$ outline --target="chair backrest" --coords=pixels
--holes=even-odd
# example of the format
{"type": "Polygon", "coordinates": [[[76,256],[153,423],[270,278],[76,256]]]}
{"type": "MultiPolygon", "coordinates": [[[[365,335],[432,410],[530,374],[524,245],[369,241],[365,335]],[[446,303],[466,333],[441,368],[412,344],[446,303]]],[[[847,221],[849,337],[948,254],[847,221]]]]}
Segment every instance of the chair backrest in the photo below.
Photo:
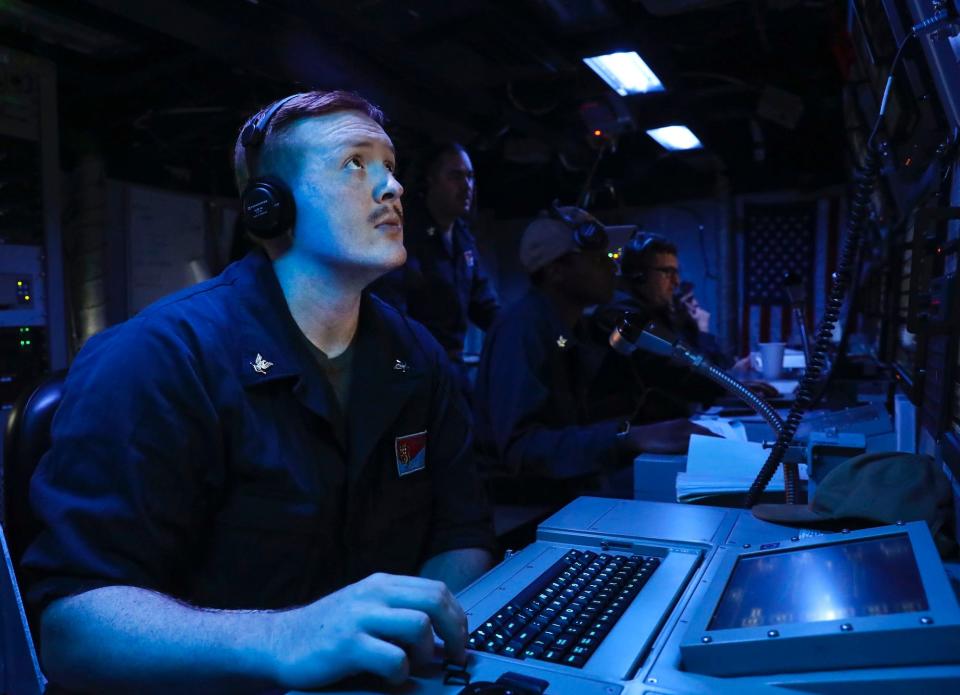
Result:
{"type": "Polygon", "coordinates": [[[13,563],[17,568],[26,548],[38,532],[38,524],[30,508],[28,498],[30,480],[42,456],[51,446],[50,432],[52,420],[63,394],[66,369],[48,375],[28,389],[18,398],[8,416],[4,440],[3,465],[3,499],[2,518],[13,563]]]}
{"type": "Polygon", "coordinates": [[[0,570],[0,692],[21,695],[42,695],[46,688],[46,681],[40,668],[17,583],[11,558],[4,535],[2,526],[0,526],[0,550],[3,560],[0,570]]]}

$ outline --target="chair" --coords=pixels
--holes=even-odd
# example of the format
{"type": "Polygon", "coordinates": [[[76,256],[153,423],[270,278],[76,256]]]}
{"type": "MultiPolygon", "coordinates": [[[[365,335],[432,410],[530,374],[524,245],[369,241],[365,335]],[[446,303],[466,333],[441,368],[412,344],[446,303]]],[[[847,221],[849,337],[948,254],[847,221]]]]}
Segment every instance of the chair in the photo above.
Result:
{"type": "Polygon", "coordinates": [[[27,547],[39,530],[39,525],[29,506],[29,486],[34,470],[51,443],[50,431],[53,417],[63,395],[66,370],[60,370],[44,377],[27,388],[17,400],[8,416],[3,444],[2,497],[0,501],[0,552],[4,558],[0,574],[0,622],[2,653],[0,664],[0,684],[2,692],[29,695],[42,695],[46,689],[46,681],[41,671],[29,625],[19,590],[15,571],[27,547]]]}
{"type": "Polygon", "coordinates": [[[14,567],[18,567],[21,558],[26,548],[38,532],[38,524],[30,509],[28,498],[30,480],[41,457],[51,446],[50,432],[52,420],[63,395],[66,370],[60,370],[46,376],[24,391],[17,400],[8,416],[4,440],[3,463],[3,497],[0,517],[3,521],[14,567]]]}

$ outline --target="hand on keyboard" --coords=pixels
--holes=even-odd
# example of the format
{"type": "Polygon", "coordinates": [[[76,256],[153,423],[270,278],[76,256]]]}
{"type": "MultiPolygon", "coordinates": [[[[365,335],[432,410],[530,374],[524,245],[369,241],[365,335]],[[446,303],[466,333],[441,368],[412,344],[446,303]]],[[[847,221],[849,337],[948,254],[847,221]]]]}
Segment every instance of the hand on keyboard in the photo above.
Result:
{"type": "Polygon", "coordinates": [[[316,688],[359,673],[372,673],[398,685],[408,677],[411,664],[430,660],[433,656],[433,629],[444,642],[448,658],[459,662],[465,658],[466,618],[458,602],[442,582],[416,577],[375,574],[306,606],[276,613],[270,648],[277,663],[277,682],[287,688],[296,689],[316,688]]]}

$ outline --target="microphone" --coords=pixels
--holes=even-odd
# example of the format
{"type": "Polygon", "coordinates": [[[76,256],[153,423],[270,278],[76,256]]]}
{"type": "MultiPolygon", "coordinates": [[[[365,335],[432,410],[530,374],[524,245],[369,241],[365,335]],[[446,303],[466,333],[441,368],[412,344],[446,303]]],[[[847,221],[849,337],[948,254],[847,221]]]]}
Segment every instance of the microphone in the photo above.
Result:
{"type": "Polygon", "coordinates": [[[783,278],[782,288],[786,294],[796,320],[802,343],[806,364],[810,364],[811,354],[806,327],[805,313],[806,295],[806,284],[803,277],[793,272],[785,272],[783,278]]]}
{"type": "Polygon", "coordinates": [[[712,364],[702,355],[685,345],[671,332],[654,321],[643,324],[635,313],[624,312],[609,336],[609,345],[619,354],[629,356],[640,350],[668,358],[680,365],[692,369],[720,386],[729,393],[743,401],[764,418],[774,431],[779,434],[784,428],[784,424],[778,413],[764,400],[755,394],[740,382],[712,364]]]}
{"type": "Polygon", "coordinates": [[[695,352],[680,342],[676,336],[653,320],[643,326],[639,326],[637,315],[626,311],[620,319],[609,337],[609,344],[618,353],[629,356],[638,349],[672,359],[677,363],[705,374],[712,365],[704,356],[695,352]]]}
{"type": "Polygon", "coordinates": [[[806,300],[806,288],[804,278],[796,273],[788,271],[784,273],[782,286],[787,296],[791,306],[802,305],[806,300]]]}

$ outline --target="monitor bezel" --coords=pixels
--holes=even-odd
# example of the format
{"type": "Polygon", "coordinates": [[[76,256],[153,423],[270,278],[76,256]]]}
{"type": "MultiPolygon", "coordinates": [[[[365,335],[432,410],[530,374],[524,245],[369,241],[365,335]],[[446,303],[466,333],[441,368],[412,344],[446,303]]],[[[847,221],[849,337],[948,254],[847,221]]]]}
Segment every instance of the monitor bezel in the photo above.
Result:
{"type": "MultiPolygon", "coordinates": [[[[693,611],[681,647],[685,668],[695,672],[724,676],[834,669],[844,667],[888,666],[897,663],[941,663],[944,656],[943,644],[960,644],[960,609],[926,524],[921,521],[801,539],[797,536],[749,548],[730,546],[720,548],[714,562],[717,570],[702,580],[708,585],[693,611]],[[913,550],[928,607],[926,611],[846,618],[836,620],[707,630],[739,560],[858,541],[906,534],[913,550]],[[879,648],[887,634],[896,632],[898,650],[879,648]],[[933,620],[930,624],[920,623],[923,616],[933,620]]],[[[960,652],[954,651],[947,663],[956,663],[960,658],[960,652]]]]}

